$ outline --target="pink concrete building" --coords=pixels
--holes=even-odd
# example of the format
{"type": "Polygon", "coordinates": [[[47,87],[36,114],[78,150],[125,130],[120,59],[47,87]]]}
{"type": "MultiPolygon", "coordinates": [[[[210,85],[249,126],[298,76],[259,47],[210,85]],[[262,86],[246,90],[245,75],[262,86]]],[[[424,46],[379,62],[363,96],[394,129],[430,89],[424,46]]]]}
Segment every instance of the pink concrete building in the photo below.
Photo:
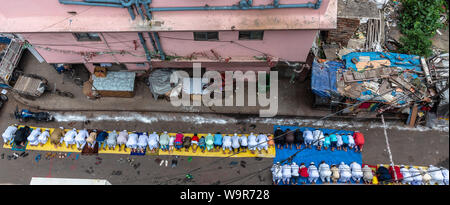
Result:
{"type": "Polygon", "coordinates": [[[26,40],[47,63],[58,63],[85,64],[89,70],[93,71],[93,63],[117,63],[125,65],[128,70],[146,70],[151,67],[156,68],[168,67],[187,68],[192,67],[192,62],[201,62],[203,67],[213,70],[268,70],[279,61],[304,62],[319,30],[336,29],[337,0],[165,0],[15,0],[2,2],[0,9],[0,33],[13,33],[26,40]]]}

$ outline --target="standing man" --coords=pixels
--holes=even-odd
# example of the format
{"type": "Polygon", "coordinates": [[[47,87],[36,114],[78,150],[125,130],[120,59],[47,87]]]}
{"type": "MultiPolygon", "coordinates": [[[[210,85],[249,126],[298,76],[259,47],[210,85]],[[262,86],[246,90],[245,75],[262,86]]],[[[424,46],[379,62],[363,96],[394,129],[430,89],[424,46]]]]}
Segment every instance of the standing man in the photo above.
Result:
{"type": "Polygon", "coordinates": [[[85,129],[79,131],[75,138],[75,142],[77,147],[77,149],[81,151],[85,145],[86,143],[86,139],[89,135],[88,131],[85,129]]]}
{"type": "Polygon", "coordinates": [[[62,127],[58,127],[60,128],[55,128],[51,134],[50,139],[51,144],[53,144],[56,149],[59,145],[60,147],[62,146],[61,144],[63,140],[64,132],[64,128],[62,127]]]}
{"type": "Polygon", "coordinates": [[[313,144],[314,137],[313,139],[313,134],[307,127],[303,133],[303,136],[305,143],[306,148],[311,148],[312,142],[313,144]]]}
{"type": "Polygon", "coordinates": [[[73,130],[68,131],[65,135],[63,139],[66,144],[67,149],[70,145],[71,149],[75,143],[75,138],[77,134],[77,132],[75,128],[71,129],[73,130]]]}
{"type": "Polygon", "coordinates": [[[298,185],[299,171],[299,166],[294,162],[292,162],[291,169],[291,177],[292,181],[291,179],[292,184],[298,185]]]}
{"type": "Polygon", "coordinates": [[[251,133],[248,138],[248,149],[252,152],[250,153],[255,154],[255,151],[257,147],[257,140],[256,136],[252,133],[251,133]]]}
{"type": "Polygon", "coordinates": [[[320,165],[319,166],[319,172],[321,180],[324,183],[330,183],[331,181],[331,173],[332,175],[329,165],[324,162],[326,161],[322,161],[320,165]]]}
{"type": "Polygon", "coordinates": [[[308,173],[309,177],[308,179],[309,183],[314,184],[316,184],[316,182],[319,177],[319,173],[317,168],[314,163],[315,162],[311,162],[308,168],[308,173]]]}
{"type": "Polygon", "coordinates": [[[45,144],[47,143],[49,136],[50,138],[49,129],[45,129],[44,132],[43,132],[39,135],[38,140],[40,144],[41,147],[45,144]]]}
{"type": "Polygon", "coordinates": [[[155,153],[159,147],[158,143],[159,141],[159,137],[157,133],[155,132],[153,132],[153,133],[149,135],[148,140],[148,146],[151,153],[155,153]]]}
{"type": "Polygon", "coordinates": [[[362,169],[360,164],[356,162],[352,162],[350,165],[352,178],[356,183],[360,183],[360,179],[364,176],[363,175],[362,169]]]}
{"type": "Polygon", "coordinates": [[[115,149],[117,142],[118,132],[117,134],[116,130],[113,130],[111,133],[110,132],[106,141],[106,143],[108,147],[109,150],[115,150],[115,149]]]}
{"type": "MultiPolygon", "coordinates": [[[[239,138],[241,149],[242,147],[243,152],[247,152],[248,142],[247,135],[246,137],[243,133],[239,138]]],[[[279,146],[278,144],[275,146],[279,146]]]]}
{"type": "Polygon", "coordinates": [[[140,153],[144,153],[147,148],[148,143],[148,139],[149,140],[146,132],[143,132],[140,136],[139,134],[137,146],[139,150],[140,153]]]}
{"type": "Polygon", "coordinates": [[[339,166],[340,178],[340,182],[343,183],[350,183],[350,179],[352,176],[350,167],[343,162],[341,162],[341,164],[339,166]]]}
{"type": "Polygon", "coordinates": [[[3,141],[4,141],[4,145],[7,145],[10,140],[10,145],[13,141],[12,140],[14,136],[14,135],[18,129],[17,126],[18,128],[17,124],[10,126],[6,129],[2,135],[3,141]]]}
{"type": "Polygon", "coordinates": [[[289,185],[290,183],[291,173],[292,169],[291,171],[291,166],[287,163],[282,166],[282,174],[283,184],[285,185],[289,185]]]}
{"type": "MultiPolygon", "coordinates": [[[[363,179],[365,184],[371,184],[372,181],[374,176],[373,177],[372,169],[367,165],[365,165],[362,169],[363,175],[363,179]]],[[[343,136],[345,136],[344,134],[343,136]]]]}
{"type": "Polygon", "coordinates": [[[38,137],[41,133],[40,128],[35,128],[37,129],[33,129],[33,130],[29,136],[28,135],[27,141],[28,141],[30,146],[37,146],[39,143],[38,137]]]}
{"type": "Polygon", "coordinates": [[[222,145],[223,139],[223,138],[222,134],[219,132],[217,132],[214,136],[214,140],[215,152],[218,152],[220,149],[222,145]]]}
{"type": "Polygon", "coordinates": [[[214,138],[212,134],[211,133],[207,133],[209,134],[206,137],[206,147],[207,151],[211,152],[214,148],[214,138]]]}
{"type": "Polygon", "coordinates": [[[267,135],[261,133],[260,136],[259,134],[257,140],[258,144],[257,146],[259,154],[261,154],[261,150],[264,149],[267,154],[268,152],[268,140],[269,140],[267,136],[267,135]]]}
{"type": "Polygon", "coordinates": [[[231,139],[232,141],[233,154],[234,153],[238,152],[239,154],[240,148],[240,142],[239,144],[240,139],[238,135],[235,133],[232,137],[231,139]]]}
{"type": "Polygon", "coordinates": [[[160,149],[163,151],[168,151],[169,149],[169,140],[170,136],[168,135],[167,131],[165,131],[160,135],[159,139],[160,149]]]}
{"type": "MultiPolygon", "coordinates": [[[[123,145],[126,145],[127,144],[128,138],[128,134],[127,130],[124,130],[120,132],[117,138],[117,143],[119,146],[119,151],[121,151],[122,144],[123,145]]],[[[125,153],[126,151],[126,146],[124,148],[125,153]]]]}

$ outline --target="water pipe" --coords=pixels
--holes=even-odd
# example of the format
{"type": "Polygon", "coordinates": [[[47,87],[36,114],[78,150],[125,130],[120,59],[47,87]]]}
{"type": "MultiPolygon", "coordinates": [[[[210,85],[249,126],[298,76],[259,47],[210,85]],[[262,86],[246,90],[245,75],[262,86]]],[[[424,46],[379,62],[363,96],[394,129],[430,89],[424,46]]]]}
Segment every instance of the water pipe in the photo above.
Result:
{"type": "Polygon", "coordinates": [[[144,38],[142,34],[142,33],[139,32],[138,34],[141,44],[142,44],[146,54],[146,59],[147,57],[148,62],[151,62],[151,58],[150,53],[147,46],[144,38]]]}

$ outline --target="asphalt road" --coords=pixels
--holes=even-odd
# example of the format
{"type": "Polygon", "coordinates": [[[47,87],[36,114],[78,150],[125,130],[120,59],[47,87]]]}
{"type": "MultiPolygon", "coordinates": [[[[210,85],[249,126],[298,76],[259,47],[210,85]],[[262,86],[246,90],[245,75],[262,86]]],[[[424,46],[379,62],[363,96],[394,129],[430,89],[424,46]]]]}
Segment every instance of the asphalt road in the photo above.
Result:
{"type": "MultiPolygon", "coordinates": [[[[74,178],[106,179],[113,184],[247,184],[252,185],[271,184],[271,173],[267,168],[272,165],[273,159],[265,158],[261,159],[249,158],[223,158],[193,157],[191,162],[187,157],[180,157],[176,168],[170,168],[171,161],[175,157],[163,156],[150,156],[106,155],[92,156],[80,156],[79,160],[67,159],[59,159],[34,161],[35,157],[39,152],[43,157],[45,152],[29,151],[29,157],[15,159],[0,159],[0,184],[29,184],[31,177],[51,177],[74,178]],[[169,167],[160,166],[157,160],[169,160],[169,167]],[[194,177],[190,180],[185,180],[188,173],[194,177]]],[[[47,123],[32,121],[26,124],[33,126],[89,128],[146,131],[197,132],[247,133],[272,132],[274,124],[292,125],[297,124],[308,126],[352,130],[359,130],[365,134],[366,143],[363,154],[363,162],[370,164],[390,163],[385,137],[379,122],[341,121],[326,121],[318,122],[312,119],[303,119],[299,118],[285,119],[279,118],[267,119],[226,116],[166,113],[104,113],[55,113],[60,121],[47,123]],[[91,119],[89,124],[82,123],[86,119],[91,119]]],[[[444,131],[425,129],[402,129],[402,123],[394,122],[389,122],[388,136],[389,144],[395,164],[427,165],[431,164],[449,167],[449,141],[448,130],[444,131]]],[[[0,128],[2,133],[10,124],[19,123],[11,116],[16,106],[15,101],[10,96],[10,101],[0,111],[0,128]]],[[[13,154],[11,150],[0,148],[0,153],[13,154]]]]}

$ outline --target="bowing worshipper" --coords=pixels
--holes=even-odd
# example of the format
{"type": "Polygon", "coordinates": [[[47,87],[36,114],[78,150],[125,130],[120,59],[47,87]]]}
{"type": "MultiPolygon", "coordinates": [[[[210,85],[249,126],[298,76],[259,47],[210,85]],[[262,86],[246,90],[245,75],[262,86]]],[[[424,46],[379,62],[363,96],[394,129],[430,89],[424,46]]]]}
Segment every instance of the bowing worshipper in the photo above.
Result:
{"type": "Polygon", "coordinates": [[[422,184],[425,185],[430,185],[431,183],[432,178],[430,174],[425,170],[421,167],[419,167],[419,171],[422,176],[422,184]]]}
{"type": "Polygon", "coordinates": [[[331,145],[331,151],[334,151],[337,147],[337,138],[336,134],[330,134],[329,137],[330,137],[331,145]]]}
{"type": "Polygon", "coordinates": [[[36,146],[40,143],[39,142],[38,138],[41,133],[41,129],[39,128],[35,128],[37,129],[33,129],[33,130],[29,136],[27,138],[28,143],[29,141],[28,145],[32,146],[36,146]]]}
{"type": "Polygon", "coordinates": [[[409,174],[410,172],[412,179],[413,177],[413,181],[410,183],[413,185],[422,185],[422,176],[419,170],[413,167],[414,166],[408,166],[410,167],[409,170],[409,174]]]}
{"type": "Polygon", "coordinates": [[[347,135],[348,137],[348,142],[349,140],[348,147],[350,149],[354,149],[355,145],[354,137],[351,135],[347,135]]]}
{"type": "Polygon", "coordinates": [[[360,183],[360,181],[363,176],[362,168],[360,164],[356,162],[352,162],[350,165],[352,178],[356,183],[360,183]]]}
{"type": "Polygon", "coordinates": [[[332,173],[328,164],[325,163],[325,161],[322,161],[319,166],[319,172],[320,178],[323,183],[330,183],[331,181],[331,177],[332,173]]]}
{"type": "Polygon", "coordinates": [[[85,129],[82,130],[81,129],[75,137],[75,140],[76,146],[78,150],[82,150],[86,143],[86,139],[89,135],[88,131],[85,129]]]}
{"type": "Polygon", "coordinates": [[[19,147],[21,147],[25,146],[26,140],[27,142],[27,137],[30,135],[31,131],[30,127],[27,126],[19,128],[16,132],[13,140],[15,145],[19,147]]]}
{"type": "Polygon", "coordinates": [[[294,143],[296,144],[296,148],[299,149],[301,149],[302,144],[304,144],[304,141],[303,134],[298,128],[294,131],[293,136],[294,134],[294,143]]]}
{"type": "Polygon", "coordinates": [[[330,171],[332,172],[331,179],[334,184],[336,184],[340,178],[340,173],[338,167],[335,167],[337,166],[333,164],[331,167],[330,171]]]}
{"type": "Polygon", "coordinates": [[[355,152],[362,152],[365,141],[364,136],[363,134],[357,131],[355,132],[354,132],[353,136],[355,144],[355,152]]]}
{"type": "Polygon", "coordinates": [[[223,140],[222,144],[223,154],[225,154],[225,150],[228,149],[229,151],[228,153],[230,154],[232,151],[232,143],[231,136],[227,135],[224,135],[222,139],[223,140]]]}
{"type": "Polygon", "coordinates": [[[99,150],[102,146],[103,150],[107,151],[106,150],[106,142],[105,142],[108,137],[108,133],[106,131],[102,131],[97,135],[96,140],[98,142],[99,150]]]}
{"type": "Polygon", "coordinates": [[[338,151],[342,150],[343,142],[342,136],[340,134],[336,134],[337,140],[337,150],[340,150],[338,151]]]}
{"type": "Polygon", "coordinates": [[[323,147],[326,151],[331,145],[331,139],[329,135],[327,134],[325,134],[323,145],[323,147]]]}
{"type": "Polygon", "coordinates": [[[242,152],[247,152],[248,142],[248,140],[247,135],[246,137],[243,133],[239,138],[240,146],[242,150],[242,152]]]}
{"type": "Polygon", "coordinates": [[[299,168],[299,175],[300,173],[299,181],[301,184],[305,184],[307,181],[309,177],[308,170],[308,168],[304,165],[306,164],[302,163],[301,164],[299,168]]]}
{"type": "Polygon", "coordinates": [[[11,139],[13,139],[15,134],[18,129],[17,126],[18,128],[17,124],[14,125],[8,126],[6,130],[3,132],[2,136],[4,143],[4,145],[7,145],[9,141],[10,143],[8,144],[10,144],[14,141],[11,139]]]}
{"type": "Polygon", "coordinates": [[[176,136],[170,135],[169,138],[169,153],[173,152],[175,148],[175,144],[176,136]]]}
{"type": "Polygon", "coordinates": [[[219,151],[222,146],[223,141],[223,137],[221,133],[219,132],[217,132],[214,136],[214,140],[215,152],[219,152],[219,151]]]}
{"type": "Polygon", "coordinates": [[[76,144],[75,139],[75,138],[77,134],[77,132],[75,128],[72,128],[74,129],[68,131],[65,135],[63,139],[64,143],[65,142],[67,149],[70,145],[70,148],[73,148],[73,144],[74,145],[76,144]]]}
{"type": "Polygon", "coordinates": [[[196,152],[198,148],[199,140],[197,133],[194,133],[194,134],[191,141],[191,145],[193,153],[197,153],[196,152]]]}
{"type": "Polygon", "coordinates": [[[449,185],[449,170],[443,167],[441,167],[441,171],[443,176],[444,177],[443,182],[445,185],[449,185]]]}
{"type": "Polygon", "coordinates": [[[341,162],[339,166],[339,170],[340,178],[339,182],[344,183],[350,183],[350,180],[352,176],[351,172],[351,168],[343,162],[341,162]]]}
{"type": "Polygon", "coordinates": [[[237,151],[238,154],[240,151],[240,140],[239,136],[235,133],[234,134],[231,138],[233,151],[234,155],[237,151]]]}
{"type": "Polygon", "coordinates": [[[212,150],[213,152],[214,146],[214,137],[211,133],[207,133],[209,134],[207,135],[205,140],[206,144],[206,147],[207,151],[211,152],[212,150]]]}
{"type": "Polygon", "coordinates": [[[408,169],[403,165],[400,166],[400,171],[403,177],[402,182],[404,184],[412,185],[411,184],[413,180],[414,180],[409,170],[410,169],[408,169]]]}
{"type": "Polygon", "coordinates": [[[314,138],[312,133],[307,127],[303,133],[303,136],[305,143],[306,148],[311,148],[312,143],[313,145],[314,138]]]}
{"type": "Polygon", "coordinates": [[[392,179],[392,178],[388,169],[382,165],[380,165],[377,170],[376,175],[377,178],[380,184],[388,184],[392,179]]]}
{"type": "Polygon", "coordinates": [[[320,177],[318,170],[314,163],[315,162],[311,162],[308,168],[308,175],[309,175],[308,179],[309,183],[314,184],[316,184],[317,179],[320,177]]]}
{"type": "Polygon", "coordinates": [[[270,147],[275,148],[275,143],[273,139],[275,138],[269,133],[270,134],[267,134],[268,140],[267,144],[268,142],[268,147],[270,148],[272,148],[270,147]]]}
{"type": "Polygon", "coordinates": [[[293,184],[298,185],[299,171],[299,166],[294,162],[292,162],[291,169],[291,184],[293,184]]]}
{"type": "Polygon", "coordinates": [[[320,151],[323,147],[324,149],[325,140],[325,136],[322,132],[322,134],[318,141],[318,145],[317,145],[316,149],[320,151]]]}
{"type": "Polygon", "coordinates": [[[160,135],[159,139],[160,149],[163,151],[168,151],[169,149],[169,140],[170,136],[168,135],[167,131],[165,131],[160,135]]]}
{"type": "Polygon", "coordinates": [[[345,134],[341,135],[341,136],[343,144],[342,147],[344,151],[348,151],[347,150],[349,143],[349,138],[347,134],[345,134]]]}
{"type": "Polygon", "coordinates": [[[182,143],[184,148],[185,148],[185,152],[188,152],[191,145],[191,140],[192,140],[190,136],[184,136],[183,141],[182,143]]]}
{"type": "Polygon", "coordinates": [[[374,176],[373,175],[372,170],[368,165],[364,165],[364,167],[362,169],[363,174],[363,178],[364,184],[371,184],[372,181],[374,176]]]}
{"type": "Polygon", "coordinates": [[[294,144],[295,140],[293,133],[293,132],[288,129],[286,133],[285,138],[286,148],[292,149],[292,145],[294,144]]]}
{"type": "Polygon", "coordinates": [[[291,171],[291,166],[287,163],[282,166],[282,180],[284,185],[289,185],[290,183],[291,175],[292,169],[291,171]]]}
{"type": "Polygon", "coordinates": [[[199,148],[201,149],[202,153],[204,153],[206,148],[206,140],[204,136],[202,136],[201,138],[200,136],[199,143],[199,148]]]}
{"type": "MultiPolygon", "coordinates": [[[[117,143],[119,146],[119,151],[121,151],[121,149],[122,145],[126,145],[128,140],[128,134],[127,130],[124,130],[120,132],[117,138],[117,143]]],[[[126,153],[126,146],[124,146],[124,150],[126,153]]]]}
{"type": "Polygon", "coordinates": [[[255,151],[257,147],[257,138],[252,132],[248,137],[248,149],[252,152],[250,153],[255,154],[255,151]]]}
{"type": "Polygon", "coordinates": [[[178,151],[181,151],[183,141],[184,135],[181,133],[177,133],[175,136],[175,142],[174,140],[175,145],[175,149],[178,151]]]}
{"type": "Polygon", "coordinates": [[[106,143],[108,147],[109,150],[114,150],[115,148],[116,147],[118,134],[116,130],[114,130],[108,134],[108,139],[107,137],[106,143]]]}
{"type": "Polygon", "coordinates": [[[147,148],[148,144],[148,140],[149,140],[148,136],[146,132],[144,132],[140,135],[139,135],[138,139],[137,148],[138,148],[140,153],[144,153],[147,148]]]}
{"type": "Polygon", "coordinates": [[[53,144],[56,149],[59,145],[60,147],[62,146],[61,144],[63,140],[64,133],[64,129],[63,127],[59,127],[54,129],[50,136],[50,140],[51,144],[53,144]]]}
{"type": "Polygon", "coordinates": [[[148,140],[148,146],[151,153],[153,153],[157,152],[157,151],[159,147],[159,137],[157,133],[155,132],[153,132],[153,133],[149,135],[148,140]]]}
{"type": "Polygon", "coordinates": [[[266,135],[262,133],[259,135],[258,135],[257,139],[257,143],[258,143],[257,147],[259,154],[261,154],[261,150],[263,150],[264,149],[267,154],[268,152],[268,140],[269,140],[267,136],[268,135],[266,135]]]}
{"type": "Polygon", "coordinates": [[[284,132],[282,131],[280,127],[277,127],[277,128],[274,133],[274,138],[276,146],[279,149],[283,149],[283,147],[285,144],[284,139],[284,135],[283,137],[284,132]]]}
{"type": "Polygon", "coordinates": [[[137,152],[137,147],[139,135],[137,133],[133,132],[130,135],[129,133],[128,139],[126,145],[126,147],[131,149],[131,152],[137,152]]]}
{"type": "Polygon", "coordinates": [[[427,170],[431,177],[430,183],[432,184],[430,185],[436,185],[434,184],[440,185],[444,185],[444,177],[440,168],[436,167],[432,165],[429,165],[429,166],[428,170],[427,170]]]}
{"type": "Polygon", "coordinates": [[[323,132],[321,130],[317,129],[313,131],[313,141],[312,145],[318,147],[319,145],[320,139],[324,137],[323,132]]]}
{"type": "Polygon", "coordinates": [[[45,129],[44,132],[41,133],[38,138],[38,143],[39,141],[40,146],[42,146],[47,143],[49,136],[50,138],[49,129],[45,129]]]}
{"type": "Polygon", "coordinates": [[[281,182],[282,178],[282,171],[281,167],[280,162],[277,162],[275,165],[274,163],[271,169],[272,174],[273,178],[273,185],[277,185],[281,182]]]}
{"type": "Polygon", "coordinates": [[[91,133],[90,131],[88,138],[87,136],[86,142],[89,148],[94,149],[96,142],[97,134],[97,130],[94,129],[91,133]]]}
{"type": "Polygon", "coordinates": [[[394,179],[394,182],[393,183],[397,184],[401,184],[402,179],[403,181],[403,176],[401,172],[400,173],[400,168],[399,166],[395,166],[391,164],[389,168],[389,171],[391,175],[391,179],[394,179]]]}

